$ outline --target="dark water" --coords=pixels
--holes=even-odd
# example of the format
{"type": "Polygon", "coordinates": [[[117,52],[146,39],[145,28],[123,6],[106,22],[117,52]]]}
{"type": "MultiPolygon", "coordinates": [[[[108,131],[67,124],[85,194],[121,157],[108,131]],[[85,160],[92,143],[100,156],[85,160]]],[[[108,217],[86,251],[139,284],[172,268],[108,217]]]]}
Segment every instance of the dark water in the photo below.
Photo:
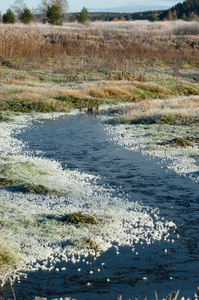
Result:
{"type": "MultiPolygon", "coordinates": [[[[193,298],[199,284],[199,185],[193,182],[188,178],[181,177],[171,170],[166,171],[166,163],[162,169],[157,159],[151,160],[139,153],[126,150],[116,145],[109,140],[100,120],[94,116],[83,115],[79,116],[69,116],[55,120],[48,120],[41,124],[36,124],[18,136],[28,143],[30,150],[41,150],[45,152],[44,156],[60,161],[64,168],[77,169],[81,172],[90,172],[101,177],[97,184],[106,184],[115,188],[116,195],[122,192],[129,194],[128,201],[142,201],[144,205],[159,208],[161,216],[176,223],[179,240],[171,232],[171,239],[175,238],[175,243],[162,241],[149,245],[136,245],[137,256],[127,247],[121,248],[118,256],[115,249],[111,249],[95,260],[91,257],[87,258],[88,264],[82,261],[75,264],[68,262],[64,272],[53,271],[49,272],[40,271],[29,274],[27,279],[22,279],[20,284],[16,283],[14,287],[17,299],[34,299],[34,296],[41,296],[50,299],[70,297],[77,299],[117,299],[121,294],[123,299],[146,299],[155,299],[155,290],[160,300],[173,291],[180,290],[180,297],[193,298]],[[81,272],[77,271],[81,267],[81,272]]],[[[4,289],[4,299],[10,299],[12,294],[8,285],[4,289]]],[[[63,267],[58,263],[56,267],[63,267]]]]}

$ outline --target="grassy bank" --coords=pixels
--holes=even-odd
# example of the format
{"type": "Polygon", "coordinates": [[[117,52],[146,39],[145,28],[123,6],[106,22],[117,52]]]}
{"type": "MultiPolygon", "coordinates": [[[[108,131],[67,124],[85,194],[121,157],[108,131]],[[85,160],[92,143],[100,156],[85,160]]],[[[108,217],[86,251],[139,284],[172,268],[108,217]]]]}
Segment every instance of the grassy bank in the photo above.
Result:
{"type": "Polygon", "coordinates": [[[148,100],[137,103],[133,103],[127,107],[120,110],[115,117],[113,121],[114,123],[133,124],[154,124],[165,125],[163,124],[182,126],[189,126],[193,124],[198,125],[199,121],[199,96],[192,96],[188,97],[180,98],[175,97],[168,100],[148,100]]]}

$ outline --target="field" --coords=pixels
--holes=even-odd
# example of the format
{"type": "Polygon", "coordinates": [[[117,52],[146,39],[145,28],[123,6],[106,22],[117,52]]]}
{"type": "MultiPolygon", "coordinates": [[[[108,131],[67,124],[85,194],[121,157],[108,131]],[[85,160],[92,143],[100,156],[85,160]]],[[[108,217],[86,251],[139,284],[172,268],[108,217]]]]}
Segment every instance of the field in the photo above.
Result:
{"type": "Polygon", "coordinates": [[[76,24],[67,24],[62,27],[54,27],[47,25],[35,25],[29,26],[17,25],[13,26],[7,25],[1,25],[0,30],[1,43],[0,48],[0,56],[1,66],[0,73],[1,93],[1,111],[29,112],[36,111],[44,112],[55,111],[68,111],[72,108],[81,108],[97,107],[102,104],[116,104],[122,102],[139,102],[140,100],[163,99],[180,96],[198,95],[199,40],[198,36],[199,22],[160,22],[154,23],[137,21],[134,22],[91,23],[87,26],[76,24]]]}
{"type": "MultiPolygon", "coordinates": [[[[111,117],[106,120],[108,126],[120,124],[125,125],[120,133],[122,143],[128,145],[129,131],[128,126],[136,125],[136,137],[143,134],[147,129],[147,147],[144,146],[146,139],[138,145],[136,140],[137,149],[154,152],[181,149],[186,157],[194,159],[194,169],[198,168],[198,152],[199,138],[198,134],[199,112],[199,22],[168,21],[162,22],[130,21],[128,22],[97,22],[84,25],[74,23],[57,26],[34,24],[27,26],[19,24],[13,25],[0,25],[0,100],[0,120],[3,124],[12,122],[16,116],[22,116],[24,112],[29,114],[58,112],[62,113],[69,112],[73,109],[95,113],[111,113],[111,117]],[[119,108],[114,105],[123,104],[128,104],[119,108]]],[[[0,237],[0,273],[7,272],[19,259],[14,247],[5,242],[6,237],[0,237]]],[[[0,186],[13,186],[18,178],[18,162],[14,164],[8,170],[4,168],[6,159],[2,155],[0,169],[0,186]]],[[[27,170],[36,168],[31,164],[26,166],[27,170]]],[[[24,166],[28,161],[23,161],[24,166]]],[[[3,145],[1,151],[5,150],[3,145]]]]}

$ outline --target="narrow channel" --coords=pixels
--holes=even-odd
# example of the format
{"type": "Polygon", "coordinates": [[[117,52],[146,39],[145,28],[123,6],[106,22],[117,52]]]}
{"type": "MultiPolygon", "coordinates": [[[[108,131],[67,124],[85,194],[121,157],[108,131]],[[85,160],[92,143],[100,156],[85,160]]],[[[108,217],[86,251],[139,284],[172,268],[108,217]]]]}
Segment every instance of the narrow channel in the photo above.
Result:
{"type": "MultiPolygon", "coordinates": [[[[31,150],[36,155],[61,162],[63,168],[101,176],[96,183],[113,188],[115,196],[119,197],[125,194],[129,202],[139,201],[150,207],[159,209],[161,217],[173,222],[178,226],[175,234],[171,233],[168,241],[163,240],[149,245],[144,242],[136,245],[134,253],[129,247],[120,247],[116,252],[114,247],[96,258],[89,257],[74,264],[69,261],[64,272],[54,270],[50,272],[40,270],[36,272],[29,273],[27,278],[22,279],[20,283],[15,282],[14,287],[17,299],[34,299],[34,296],[40,296],[52,299],[70,297],[77,299],[117,299],[121,294],[123,299],[145,299],[155,299],[155,290],[160,300],[173,291],[180,290],[180,296],[193,298],[195,292],[196,294],[199,280],[199,244],[198,240],[199,230],[198,214],[199,210],[199,185],[192,182],[190,178],[177,175],[174,171],[167,169],[167,162],[163,163],[160,159],[153,159],[140,153],[127,150],[114,143],[107,134],[101,119],[93,115],[85,115],[72,115],[52,120],[46,120],[41,123],[34,122],[32,127],[19,134],[18,137],[28,144],[27,150],[31,150]]],[[[5,300],[12,296],[9,286],[4,287],[5,300]]],[[[62,267],[61,262],[56,264],[60,271],[62,267]]]]}

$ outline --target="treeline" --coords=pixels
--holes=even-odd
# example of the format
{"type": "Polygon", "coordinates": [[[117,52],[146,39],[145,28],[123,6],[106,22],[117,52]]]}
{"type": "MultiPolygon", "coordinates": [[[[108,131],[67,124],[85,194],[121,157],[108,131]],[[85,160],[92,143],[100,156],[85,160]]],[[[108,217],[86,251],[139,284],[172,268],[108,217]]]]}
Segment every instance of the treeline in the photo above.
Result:
{"type": "Polygon", "coordinates": [[[199,0],[187,0],[182,3],[179,3],[175,5],[175,6],[168,10],[163,11],[159,16],[159,19],[162,20],[166,19],[166,18],[170,19],[171,13],[174,14],[174,18],[188,20],[198,19],[199,13],[199,0]]]}
{"type": "MultiPolygon", "coordinates": [[[[168,20],[174,20],[181,19],[189,21],[196,20],[198,19],[199,13],[199,0],[186,0],[182,3],[178,3],[173,7],[167,10],[148,11],[131,13],[112,13],[106,12],[90,13],[90,20],[93,21],[99,20],[100,21],[109,21],[140,20],[159,21],[168,20]]],[[[71,14],[70,17],[71,20],[75,19],[75,14],[71,14]]]]}
{"type": "MultiPolygon", "coordinates": [[[[93,21],[123,21],[128,20],[126,21],[133,20],[146,20],[153,21],[155,15],[160,14],[164,12],[163,10],[159,11],[150,11],[131,13],[112,13],[106,12],[90,13],[90,20],[93,21]]],[[[73,18],[72,14],[71,16],[71,20],[73,18]]]]}

